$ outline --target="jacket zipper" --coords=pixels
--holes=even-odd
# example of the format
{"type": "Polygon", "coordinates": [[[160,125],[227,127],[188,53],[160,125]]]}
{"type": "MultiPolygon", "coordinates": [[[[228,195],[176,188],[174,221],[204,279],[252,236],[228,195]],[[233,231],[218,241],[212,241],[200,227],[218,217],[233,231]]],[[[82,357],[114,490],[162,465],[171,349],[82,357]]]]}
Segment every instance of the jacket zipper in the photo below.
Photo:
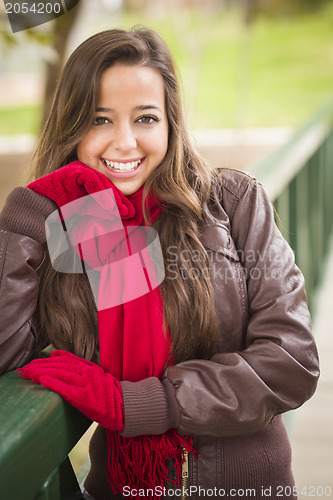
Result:
{"type": "Polygon", "coordinates": [[[184,463],[182,465],[182,500],[186,500],[185,490],[186,490],[188,483],[189,470],[188,453],[184,447],[185,446],[182,446],[184,459],[185,459],[184,463]]]}

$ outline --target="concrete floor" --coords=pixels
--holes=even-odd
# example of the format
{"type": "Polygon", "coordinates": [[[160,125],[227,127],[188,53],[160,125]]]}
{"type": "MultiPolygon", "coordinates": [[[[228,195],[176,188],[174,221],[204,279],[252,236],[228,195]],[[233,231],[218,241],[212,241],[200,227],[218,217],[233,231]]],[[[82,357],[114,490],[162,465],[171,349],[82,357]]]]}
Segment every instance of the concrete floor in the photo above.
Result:
{"type": "Polygon", "coordinates": [[[321,370],[321,375],[316,393],[304,406],[295,411],[291,419],[290,434],[293,451],[293,455],[295,482],[301,492],[305,486],[304,495],[300,494],[299,499],[318,498],[333,498],[333,299],[333,240],[331,250],[323,276],[322,285],[318,293],[316,310],[313,320],[313,329],[316,340],[320,358],[321,370]]]}

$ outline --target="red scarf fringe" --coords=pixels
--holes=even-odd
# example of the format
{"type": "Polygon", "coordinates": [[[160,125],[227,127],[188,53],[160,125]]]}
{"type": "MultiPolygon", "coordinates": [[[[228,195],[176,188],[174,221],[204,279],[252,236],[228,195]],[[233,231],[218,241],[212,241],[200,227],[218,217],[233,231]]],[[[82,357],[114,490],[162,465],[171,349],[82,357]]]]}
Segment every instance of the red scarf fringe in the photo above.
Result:
{"type": "MultiPolygon", "coordinates": [[[[108,475],[110,484],[114,493],[123,492],[124,487],[128,486],[133,490],[137,491],[142,490],[146,491],[149,489],[155,491],[156,487],[164,488],[164,481],[169,481],[180,487],[180,482],[182,465],[185,461],[183,448],[189,453],[193,453],[196,459],[198,452],[194,449],[192,436],[180,436],[175,429],[171,429],[162,435],[149,435],[126,438],[122,436],[117,432],[107,432],[108,440],[109,457],[108,462],[108,475]],[[176,481],[168,478],[169,470],[165,463],[169,459],[174,459],[174,465],[176,472],[176,481]]],[[[160,498],[160,495],[154,496],[149,495],[150,499],[160,498]]],[[[132,496],[126,496],[131,499],[138,498],[138,495],[132,496]]]]}

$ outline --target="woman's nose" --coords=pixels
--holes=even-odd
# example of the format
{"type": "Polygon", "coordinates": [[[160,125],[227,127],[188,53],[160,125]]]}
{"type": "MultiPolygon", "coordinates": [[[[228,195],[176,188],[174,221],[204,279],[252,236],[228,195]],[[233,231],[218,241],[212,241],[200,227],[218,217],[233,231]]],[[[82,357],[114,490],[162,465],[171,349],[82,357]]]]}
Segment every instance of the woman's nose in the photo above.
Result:
{"type": "Polygon", "coordinates": [[[137,147],[137,142],[136,137],[132,128],[130,124],[118,124],[115,128],[113,138],[113,145],[116,150],[126,152],[133,150],[137,147]]]}

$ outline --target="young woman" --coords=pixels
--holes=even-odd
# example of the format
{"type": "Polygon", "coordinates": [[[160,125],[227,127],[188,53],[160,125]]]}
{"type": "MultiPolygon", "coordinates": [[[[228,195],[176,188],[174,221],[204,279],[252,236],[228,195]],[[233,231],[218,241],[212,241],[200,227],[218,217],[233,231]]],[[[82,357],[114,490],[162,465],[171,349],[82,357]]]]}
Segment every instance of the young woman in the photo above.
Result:
{"type": "Polygon", "coordinates": [[[0,242],[1,372],[19,367],[22,376],[55,391],[99,425],[90,444],[91,468],[85,483],[86,498],[105,499],[128,497],[198,498],[202,496],[244,498],[246,489],[250,498],[287,498],[297,498],[285,486],[293,487],[290,446],[281,414],[298,407],[313,395],[318,377],[318,360],[311,329],[302,274],[294,263],[293,253],[274,223],[273,209],[261,185],[252,177],[234,170],[214,171],[193,148],[184,124],[179,88],[172,58],[161,37],[149,29],[110,30],[94,35],[78,47],[70,57],[61,75],[51,111],[36,152],[33,183],[13,189],[0,216],[0,242]],[[46,243],[45,218],[89,196],[98,206],[85,212],[89,220],[83,228],[79,216],[77,233],[103,228],[117,210],[120,234],[98,240],[92,253],[80,254],[84,271],[61,272],[52,265],[46,243]],[[118,250],[128,243],[128,238],[140,225],[156,230],[163,255],[165,277],[140,296],[99,307],[102,287],[104,299],[134,278],[125,266],[121,275],[111,265],[120,261],[118,250]],[[96,306],[88,272],[101,266],[96,306]],[[31,360],[49,343],[56,349],[49,358],[31,360]],[[101,204],[95,193],[105,193],[101,204]]]}

